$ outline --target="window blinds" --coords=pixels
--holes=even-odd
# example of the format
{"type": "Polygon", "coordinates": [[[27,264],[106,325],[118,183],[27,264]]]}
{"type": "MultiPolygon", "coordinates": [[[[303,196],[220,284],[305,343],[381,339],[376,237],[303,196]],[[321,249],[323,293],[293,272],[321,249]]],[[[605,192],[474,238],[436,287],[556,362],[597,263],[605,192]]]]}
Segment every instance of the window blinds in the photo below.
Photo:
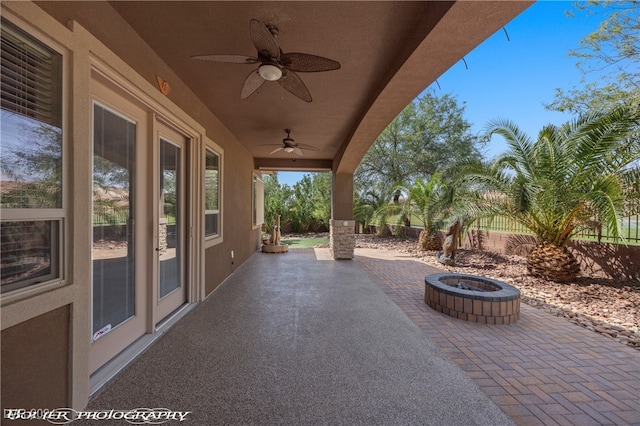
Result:
{"type": "Polygon", "coordinates": [[[48,48],[21,31],[6,21],[2,19],[1,38],[1,108],[60,128],[61,124],[61,104],[60,100],[61,84],[61,55],[48,48]]]}

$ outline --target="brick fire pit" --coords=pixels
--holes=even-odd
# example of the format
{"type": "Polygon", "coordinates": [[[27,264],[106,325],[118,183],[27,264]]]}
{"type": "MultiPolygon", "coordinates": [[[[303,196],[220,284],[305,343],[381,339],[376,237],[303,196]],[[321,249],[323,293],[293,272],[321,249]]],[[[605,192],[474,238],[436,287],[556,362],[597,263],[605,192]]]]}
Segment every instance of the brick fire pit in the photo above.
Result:
{"type": "Polygon", "coordinates": [[[515,322],[519,319],[520,305],[520,290],[506,283],[488,278],[471,275],[451,273],[439,273],[425,276],[425,303],[432,308],[449,316],[467,321],[490,324],[509,324],[515,322]]]}

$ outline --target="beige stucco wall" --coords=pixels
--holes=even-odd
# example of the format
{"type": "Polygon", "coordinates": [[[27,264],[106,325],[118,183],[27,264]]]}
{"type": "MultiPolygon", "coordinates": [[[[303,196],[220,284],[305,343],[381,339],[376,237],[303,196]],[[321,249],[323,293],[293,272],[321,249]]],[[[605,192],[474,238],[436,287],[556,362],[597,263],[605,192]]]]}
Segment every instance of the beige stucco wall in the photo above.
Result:
{"type": "MultiPolygon", "coordinates": [[[[64,306],[9,328],[2,330],[1,347],[2,358],[1,369],[2,380],[1,392],[3,413],[5,408],[26,408],[31,409],[64,407],[68,405],[69,392],[68,383],[69,367],[68,362],[70,306],[64,306]]],[[[11,424],[10,420],[3,418],[2,424],[11,424]]]]}
{"type": "MultiPolygon", "coordinates": [[[[6,408],[5,403],[20,403],[24,408],[41,407],[43,403],[51,408],[66,406],[81,409],[85,407],[89,396],[89,368],[91,293],[91,143],[92,135],[91,112],[91,91],[92,67],[104,68],[120,84],[144,99],[144,103],[158,114],[183,124],[194,138],[196,149],[204,151],[205,142],[210,141],[222,152],[221,237],[212,244],[197,235],[190,251],[189,277],[191,284],[189,301],[198,302],[208,295],[231,273],[258,249],[260,230],[252,227],[252,180],[253,160],[240,143],[115,12],[107,2],[20,2],[2,1],[2,15],[29,33],[64,54],[64,93],[65,204],[68,209],[65,221],[63,278],[48,287],[20,297],[2,297],[2,408],[6,408]],[[47,350],[31,345],[42,329],[48,331],[57,341],[47,350]],[[33,365],[50,365],[68,365],[68,370],[56,368],[49,372],[37,370],[26,382],[20,368],[27,370],[33,365]],[[172,85],[168,96],[162,95],[157,87],[156,74],[172,85]],[[54,400],[40,398],[42,388],[57,395],[54,400]],[[21,374],[5,374],[5,365],[13,368],[21,374]],[[19,401],[5,398],[11,394],[21,395],[19,401]]],[[[200,231],[201,179],[195,177],[190,209],[196,234],[200,231]]],[[[203,170],[195,166],[190,173],[199,174],[203,170]]]]}

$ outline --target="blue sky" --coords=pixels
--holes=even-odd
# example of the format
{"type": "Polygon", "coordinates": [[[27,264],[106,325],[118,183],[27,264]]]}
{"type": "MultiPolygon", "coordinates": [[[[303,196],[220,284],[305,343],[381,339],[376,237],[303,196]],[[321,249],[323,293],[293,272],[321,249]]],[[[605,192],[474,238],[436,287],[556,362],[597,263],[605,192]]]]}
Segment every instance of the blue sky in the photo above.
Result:
{"type": "MultiPolygon", "coordinates": [[[[555,88],[569,89],[580,84],[582,75],[576,66],[576,59],[567,57],[568,52],[578,46],[581,39],[596,29],[603,20],[603,15],[587,16],[582,12],[571,18],[566,15],[566,10],[575,10],[571,1],[538,1],[505,26],[510,42],[501,29],[465,57],[468,70],[462,59],[436,80],[440,86],[434,83],[426,90],[432,90],[436,96],[450,94],[456,97],[458,103],[466,105],[464,118],[472,124],[471,131],[475,134],[482,132],[487,123],[498,118],[512,120],[533,138],[545,124],[560,124],[572,118],[570,115],[545,110],[544,104],[554,101],[555,88]]],[[[490,159],[504,151],[505,146],[500,138],[494,138],[484,149],[485,156],[490,159]]],[[[304,173],[278,172],[279,182],[293,185],[304,173]]]]}
{"type": "MultiPolygon", "coordinates": [[[[602,15],[585,16],[584,12],[571,18],[566,15],[566,10],[574,10],[573,3],[566,1],[539,1],[505,26],[510,42],[501,29],[465,57],[469,70],[461,60],[438,79],[439,87],[435,84],[429,87],[436,95],[453,94],[460,103],[466,102],[465,118],[473,124],[472,132],[480,133],[489,121],[499,118],[514,121],[523,131],[534,137],[545,124],[560,124],[572,118],[571,115],[545,110],[544,104],[554,101],[555,88],[569,89],[580,84],[582,74],[576,66],[576,59],[566,56],[570,50],[579,46],[579,41],[597,28],[603,19],[602,15]]],[[[504,151],[504,145],[499,138],[494,138],[484,153],[490,158],[504,151]]]]}

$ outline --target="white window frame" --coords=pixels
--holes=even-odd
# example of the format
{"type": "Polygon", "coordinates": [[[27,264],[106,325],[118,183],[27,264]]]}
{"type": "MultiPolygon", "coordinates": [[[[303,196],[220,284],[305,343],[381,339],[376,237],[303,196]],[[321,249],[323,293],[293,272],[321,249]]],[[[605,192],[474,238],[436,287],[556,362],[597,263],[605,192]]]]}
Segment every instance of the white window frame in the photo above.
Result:
{"type": "Polygon", "coordinates": [[[223,238],[223,154],[223,150],[215,143],[205,138],[204,150],[202,163],[203,189],[203,209],[202,218],[203,222],[202,230],[205,240],[205,249],[223,242],[223,238]],[[206,210],[206,187],[205,189],[206,181],[205,177],[206,171],[206,162],[207,154],[212,154],[218,157],[218,210],[206,210]],[[216,234],[206,235],[205,219],[207,214],[217,214],[218,220],[218,231],[216,234]]]}
{"type": "Polygon", "coordinates": [[[68,231],[66,225],[68,213],[68,190],[70,178],[68,171],[68,158],[70,157],[68,139],[71,132],[67,122],[67,93],[70,83],[68,78],[69,58],[65,49],[49,38],[29,30],[3,16],[3,20],[9,23],[37,43],[56,54],[60,55],[60,97],[59,102],[60,126],[62,133],[61,150],[61,204],[59,208],[0,208],[2,222],[45,222],[49,221],[57,224],[57,232],[52,236],[51,245],[51,273],[45,275],[24,280],[23,284],[17,285],[15,289],[10,289],[0,295],[0,304],[4,306],[13,302],[35,296],[67,284],[66,266],[69,261],[65,251],[65,243],[68,231]]]}
{"type": "Polygon", "coordinates": [[[264,223],[264,183],[261,171],[254,171],[252,174],[252,229],[261,228],[264,223]]]}

